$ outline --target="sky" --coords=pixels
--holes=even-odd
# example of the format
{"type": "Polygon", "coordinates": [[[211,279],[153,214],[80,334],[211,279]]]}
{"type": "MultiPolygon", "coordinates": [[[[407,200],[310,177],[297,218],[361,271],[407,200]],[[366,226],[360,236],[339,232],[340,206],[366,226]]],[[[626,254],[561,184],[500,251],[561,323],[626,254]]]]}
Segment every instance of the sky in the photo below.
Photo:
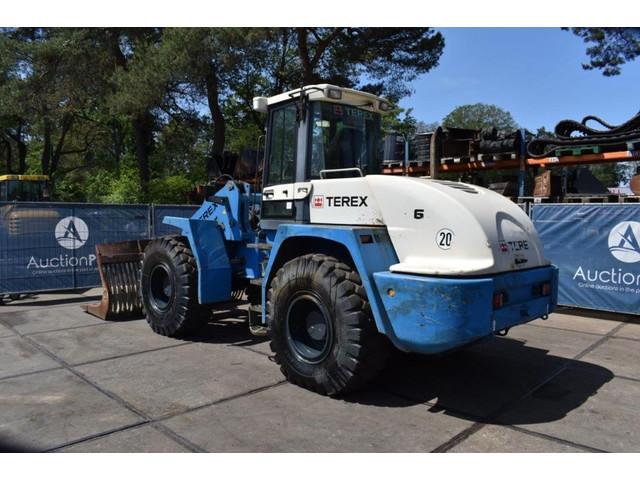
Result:
{"type": "Polygon", "coordinates": [[[552,130],[558,121],[569,118],[580,120],[586,115],[593,114],[612,124],[620,124],[640,111],[640,60],[624,64],[621,75],[606,78],[600,71],[585,71],[581,65],[589,60],[586,51],[587,46],[580,37],[559,28],[439,28],[445,39],[445,47],[438,66],[412,83],[414,93],[399,103],[404,108],[412,108],[416,119],[426,122],[440,121],[457,106],[478,102],[494,104],[509,111],[519,125],[533,131],[542,126],[552,130]]]}

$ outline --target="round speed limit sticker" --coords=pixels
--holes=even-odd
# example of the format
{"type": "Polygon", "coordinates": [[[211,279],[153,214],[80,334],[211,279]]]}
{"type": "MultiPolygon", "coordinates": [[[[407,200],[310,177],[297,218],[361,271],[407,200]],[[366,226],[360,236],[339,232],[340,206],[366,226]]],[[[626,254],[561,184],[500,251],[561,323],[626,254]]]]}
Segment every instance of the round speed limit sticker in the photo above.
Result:
{"type": "Polygon", "coordinates": [[[451,248],[455,235],[453,231],[447,228],[443,228],[438,231],[436,235],[436,243],[440,249],[447,250],[451,248]]]}

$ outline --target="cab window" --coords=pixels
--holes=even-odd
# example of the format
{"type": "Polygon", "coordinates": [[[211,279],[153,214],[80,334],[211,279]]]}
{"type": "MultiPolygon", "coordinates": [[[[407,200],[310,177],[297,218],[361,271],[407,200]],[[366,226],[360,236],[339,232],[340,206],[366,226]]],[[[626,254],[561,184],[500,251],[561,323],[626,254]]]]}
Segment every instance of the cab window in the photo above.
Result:
{"type": "Polygon", "coordinates": [[[321,170],[352,168],[358,168],[365,174],[378,173],[379,168],[378,155],[379,145],[380,115],[366,110],[351,106],[324,102],[313,102],[311,114],[311,155],[309,171],[311,180],[319,178],[321,170]]]}
{"type": "Polygon", "coordinates": [[[271,137],[268,161],[268,171],[266,185],[274,185],[290,183],[294,183],[297,134],[296,107],[294,104],[290,104],[273,111],[271,115],[271,137]]]}

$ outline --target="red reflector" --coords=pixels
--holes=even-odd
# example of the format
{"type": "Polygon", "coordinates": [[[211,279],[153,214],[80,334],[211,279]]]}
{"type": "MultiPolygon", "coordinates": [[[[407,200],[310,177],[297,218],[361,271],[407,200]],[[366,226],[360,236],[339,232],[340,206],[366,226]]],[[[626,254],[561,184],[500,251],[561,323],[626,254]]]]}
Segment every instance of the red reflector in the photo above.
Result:
{"type": "Polygon", "coordinates": [[[493,296],[493,308],[496,309],[500,308],[504,305],[505,299],[505,294],[502,292],[495,292],[493,296]]]}
{"type": "Polygon", "coordinates": [[[551,294],[551,284],[548,282],[547,282],[543,284],[542,285],[541,291],[543,296],[547,296],[551,294]]]}

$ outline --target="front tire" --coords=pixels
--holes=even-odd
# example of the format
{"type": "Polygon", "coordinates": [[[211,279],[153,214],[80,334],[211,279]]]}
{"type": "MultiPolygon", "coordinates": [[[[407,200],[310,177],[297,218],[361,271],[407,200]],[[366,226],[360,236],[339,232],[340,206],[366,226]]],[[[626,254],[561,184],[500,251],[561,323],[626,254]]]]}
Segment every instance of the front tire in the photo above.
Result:
{"type": "Polygon", "coordinates": [[[388,353],[387,339],[377,332],[365,291],[358,273],[346,264],[333,257],[320,254],[308,254],[288,262],[279,269],[272,281],[267,292],[267,319],[271,332],[271,350],[284,375],[290,382],[325,395],[337,395],[358,389],[375,377],[384,366],[388,353]]]}
{"type": "Polygon", "coordinates": [[[147,321],[154,332],[164,336],[173,337],[179,337],[193,332],[207,320],[207,310],[198,303],[197,296],[197,266],[191,250],[186,242],[174,237],[166,237],[151,241],[145,249],[141,271],[141,289],[142,301],[147,321]]]}

